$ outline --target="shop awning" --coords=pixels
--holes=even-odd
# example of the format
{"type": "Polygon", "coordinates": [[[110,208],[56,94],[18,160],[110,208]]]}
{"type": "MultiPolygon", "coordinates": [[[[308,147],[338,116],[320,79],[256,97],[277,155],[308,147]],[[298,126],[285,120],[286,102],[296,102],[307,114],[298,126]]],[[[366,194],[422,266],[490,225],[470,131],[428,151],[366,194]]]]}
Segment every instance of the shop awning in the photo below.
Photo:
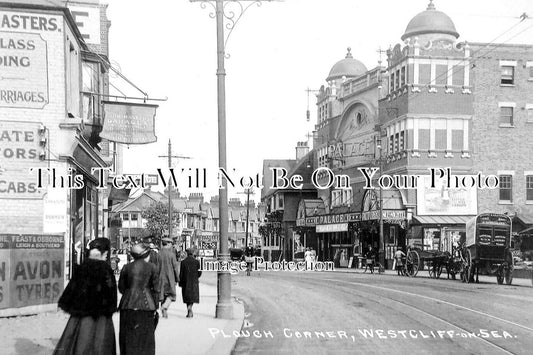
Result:
{"type": "Polygon", "coordinates": [[[434,216],[414,216],[412,224],[435,225],[449,225],[466,224],[466,222],[476,216],[445,216],[438,215],[434,216]]]}

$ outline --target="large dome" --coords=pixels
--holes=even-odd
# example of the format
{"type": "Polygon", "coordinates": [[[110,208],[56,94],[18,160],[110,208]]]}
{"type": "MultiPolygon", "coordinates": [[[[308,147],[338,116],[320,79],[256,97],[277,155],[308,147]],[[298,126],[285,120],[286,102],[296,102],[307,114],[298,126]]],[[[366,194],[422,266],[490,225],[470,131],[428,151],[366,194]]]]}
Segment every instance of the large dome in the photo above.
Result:
{"type": "Polygon", "coordinates": [[[341,78],[344,76],[347,77],[355,77],[360,75],[366,72],[367,70],[366,66],[361,62],[353,58],[351,52],[351,48],[349,48],[345,58],[339,61],[332,67],[326,80],[328,81],[341,78]]]}
{"type": "Polygon", "coordinates": [[[409,23],[401,39],[404,40],[407,38],[427,34],[444,34],[451,35],[458,39],[459,35],[454,24],[450,17],[444,13],[436,10],[432,0],[431,0],[426,10],[416,15],[409,23]]]}

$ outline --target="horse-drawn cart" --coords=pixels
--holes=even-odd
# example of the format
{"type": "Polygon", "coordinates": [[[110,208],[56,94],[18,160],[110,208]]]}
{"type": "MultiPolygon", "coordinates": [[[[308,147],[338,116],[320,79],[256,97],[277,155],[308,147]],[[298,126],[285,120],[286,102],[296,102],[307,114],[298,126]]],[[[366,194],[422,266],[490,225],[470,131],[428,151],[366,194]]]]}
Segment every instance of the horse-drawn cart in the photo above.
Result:
{"type": "Polygon", "coordinates": [[[405,272],[407,275],[413,277],[417,275],[418,271],[427,268],[430,278],[439,278],[445,267],[448,274],[455,280],[455,274],[460,271],[453,257],[449,252],[437,250],[423,250],[419,248],[410,248],[407,253],[405,272]]]}
{"type": "Polygon", "coordinates": [[[466,225],[466,238],[460,251],[463,267],[462,265],[461,277],[463,282],[473,282],[475,277],[477,283],[480,270],[486,274],[496,276],[498,284],[503,284],[504,280],[509,286],[512,282],[513,276],[513,257],[510,249],[511,227],[511,219],[507,215],[499,214],[485,213],[471,219],[466,225]]]}

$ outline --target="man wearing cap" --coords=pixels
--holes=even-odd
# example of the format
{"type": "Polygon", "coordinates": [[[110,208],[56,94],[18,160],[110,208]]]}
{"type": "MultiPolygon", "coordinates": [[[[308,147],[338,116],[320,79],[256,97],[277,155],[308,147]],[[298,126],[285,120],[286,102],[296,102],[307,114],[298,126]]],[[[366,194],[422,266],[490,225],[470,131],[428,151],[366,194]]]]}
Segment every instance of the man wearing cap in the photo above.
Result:
{"type": "Polygon", "coordinates": [[[173,245],[173,240],[167,236],[162,239],[162,248],[159,253],[160,271],[159,277],[160,281],[160,296],[159,300],[161,303],[162,315],[164,318],[168,318],[167,311],[171,303],[176,300],[176,285],[179,281],[179,269],[177,260],[172,249],[173,245]]]}
{"type": "Polygon", "coordinates": [[[180,268],[179,281],[179,285],[182,289],[182,298],[187,307],[188,312],[186,317],[191,318],[193,317],[192,307],[194,303],[199,303],[199,278],[202,273],[199,261],[194,256],[194,250],[190,248],[186,250],[188,256],[181,263],[180,268]]]}
{"type": "Polygon", "coordinates": [[[161,266],[160,263],[160,259],[159,254],[153,242],[153,236],[151,236],[143,238],[143,242],[146,248],[149,249],[149,256],[148,261],[156,266],[158,273],[160,273],[161,266]]]}

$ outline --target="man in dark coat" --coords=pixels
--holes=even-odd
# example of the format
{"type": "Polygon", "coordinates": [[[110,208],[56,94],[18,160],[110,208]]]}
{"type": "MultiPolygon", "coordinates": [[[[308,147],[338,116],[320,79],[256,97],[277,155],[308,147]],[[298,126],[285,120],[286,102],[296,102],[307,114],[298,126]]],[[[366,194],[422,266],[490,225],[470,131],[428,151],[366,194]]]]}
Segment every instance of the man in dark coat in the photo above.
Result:
{"type": "Polygon", "coordinates": [[[159,253],[160,265],[161,268],[159,276],[160,284],[160,297],[159,301],[162,303],[161,308],[163,318],[168,318],[167,311],[171,303],[172,302],[176,301],[176,284],[179,280],[179,271],[178,262],[175,255],[171,238],[166,237],[162,239],[162,248],[159,253]]]}
{"type": "Polygon", "coordinates": [[[200,269],[200,263],[194,256],[194,251],[191,249],[186,249],[187,257],[180,263],[179,285],[182,289],[182,298],[187,307],[188,312],[186,317],[191,318],[193,317],[192,307],[194,303],[199,303],[199,278],[203,272],[200,269]]]}

